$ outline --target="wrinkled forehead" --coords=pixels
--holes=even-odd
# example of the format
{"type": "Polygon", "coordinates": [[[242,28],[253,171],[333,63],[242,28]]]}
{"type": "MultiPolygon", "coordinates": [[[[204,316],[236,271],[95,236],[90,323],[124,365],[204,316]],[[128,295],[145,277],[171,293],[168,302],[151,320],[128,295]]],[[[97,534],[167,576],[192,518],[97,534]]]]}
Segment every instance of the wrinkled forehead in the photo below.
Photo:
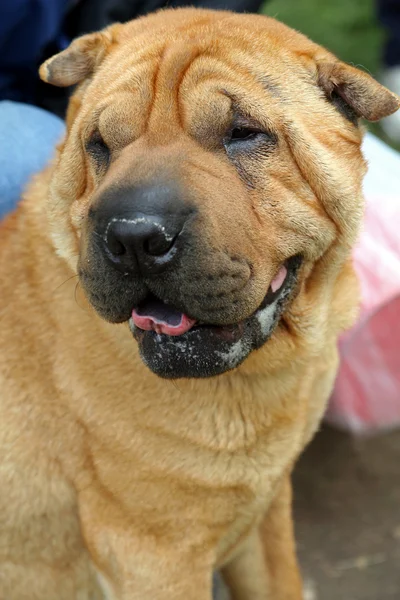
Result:
{"type": "MultiPolygon", "coordinates": [[[[245,31],[234,35],[211,28],[201,35],[195,33],[160,35],[124,35],[99,69],[89,87],[90,91],[85,112],[108,126],[111,119],[115,124],[126,121],[128,117],[135,136],[141,134],[145,122],[152,121],[177,122],[190,131],[195,122],[197,130],[200,123],[212,123],[214,128],[224,128],[235,112],[254,119],[261,125],[274,132],[282,119],[286,102],[290,98],[293,106],[297,94],[300,105],[307,95],[317,97],[318,92],[312,84],[312,76],[301,60],[288,48],[265,35],[257,45],[250,43],[245,31]]],[[[206,138],[208,131],[202,132],[206,138]]]]}

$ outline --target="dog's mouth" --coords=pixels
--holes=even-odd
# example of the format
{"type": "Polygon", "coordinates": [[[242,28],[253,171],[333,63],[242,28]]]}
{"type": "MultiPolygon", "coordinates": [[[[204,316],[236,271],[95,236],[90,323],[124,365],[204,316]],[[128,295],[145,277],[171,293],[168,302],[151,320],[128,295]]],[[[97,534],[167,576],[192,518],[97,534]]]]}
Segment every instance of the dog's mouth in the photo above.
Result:
{"type": "Polygon", "coordinates": [[[157,374],[164,377],[205,377],[219,374],[236,367],[246,358],[251,351],[260,347],[268,340],[277,324],[288,300],[294,290],[302,257],[294,256],[281,265],[271,283],[263,302],[251,316],[237,323],[222,326],[203,323],[167,304],[152,294],[148,295],[143,302],[133,310],[129,324],[132,332],[139,344],[140,353],[145,363],[157,374]]]}
{"type": "MultiPolygon", "coordinates": [[[[196,320],[183,313],[151,294],[132,312],[132,321],[135,326],[144,331],[153,331],[159,334],[174,336],[179,336],[184,334],[196,326],[208,326],[199,324],[196,320]]],[[[285,283],[288,276],[288,266],[282,264],[277,274],[272,281],[267,294],[260,308],[264,308],[273,302],[285,290],[285,283]]]]}

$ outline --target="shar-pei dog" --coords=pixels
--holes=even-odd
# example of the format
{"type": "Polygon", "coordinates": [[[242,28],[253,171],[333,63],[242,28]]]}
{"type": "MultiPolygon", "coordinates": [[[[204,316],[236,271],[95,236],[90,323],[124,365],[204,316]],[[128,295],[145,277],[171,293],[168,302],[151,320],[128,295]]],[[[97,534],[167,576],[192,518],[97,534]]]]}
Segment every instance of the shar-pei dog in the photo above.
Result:
{"type": "Polygon", "coordinates": [[[268,17],[190,9],[169,10],[81,37],[41,66],[41,79],[57,86],[77,85],[69,103],[66,134],[47,169],[32,179],[17,210],[1,225],[0,490],[0,600],[211,600],[213,572],[220,571],[234,600],[300,600],[303,590],[296,560],[291,511],[291,471],[297,458],[316,431],[333,385],[338,362],[337,337],[356,317],[359,296],[350,257],[363,214],[362,180],[366,167],[360,148],[363,133],[360,118],[375,121],[396,111],[399,99],[367,74],[345,64],[302,35],[268,17]]]}

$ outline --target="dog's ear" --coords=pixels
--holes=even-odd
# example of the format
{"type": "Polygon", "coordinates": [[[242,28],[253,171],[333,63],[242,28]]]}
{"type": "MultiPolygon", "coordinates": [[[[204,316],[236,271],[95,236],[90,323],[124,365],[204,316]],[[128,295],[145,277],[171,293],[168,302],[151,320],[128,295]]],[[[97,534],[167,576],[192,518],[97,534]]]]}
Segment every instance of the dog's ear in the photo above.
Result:
{"type": "Polygon", "coordinates": [[[400,98],[379,83],[368,74],[356,68],[341,62],[322,61],[317,63],[319,84],[324,91],[328,99],[335,101],[339,100],[338,108],[344,110],[349,107],[348,117],[361,117],[370,121],[377,121],[395,112],[400,106],[400,98]]]}
{"type": "Polygon", "coordinates": [[[42,80],[55,86],[62,87],[66,87],[79,83],[86,77],[93,73],[109,52],[111,48],[116,42],[116,34],[120,24],[115,24],[102,31],[82,36],[74,40],[69,47],[45,61],[40,68],[39,73],[42,80]]]}

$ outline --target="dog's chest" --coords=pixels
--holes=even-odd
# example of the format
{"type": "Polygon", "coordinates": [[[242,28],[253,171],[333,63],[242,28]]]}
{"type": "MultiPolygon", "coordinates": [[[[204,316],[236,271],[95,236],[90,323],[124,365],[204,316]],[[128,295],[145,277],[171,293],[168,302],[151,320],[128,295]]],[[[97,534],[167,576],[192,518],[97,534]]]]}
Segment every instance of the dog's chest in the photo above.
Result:
{"type": "Polygon", "coordinates": [[[110,389],[102,377],[96,400],[89,402],[89,388],[83,384],[73,401],[79,422],[85,423],[79,448],[79,469],[74,473],[68,473],[78,491],[83,534],[90,548],[101,555],[115,555],[115,538],[133,554],[151,558],[153,540],[160,547],[170,548],[199,547],[212,549],[213,554],[224,555],[260,520],[270,501],[277,482],[299,450],[299,426],[295,408],[291,408],[289,417],[278,419],[265,399],[265,387],[259,401],[243,387],[243,392],[235,385],[232,392],[207,381],[197,393],[183,383],[178,386],[164,385],[152,390],[153,379],[136,382],[130,395],[110,389]]]}
{"type": "Polygon", "coordinates": [[[142,549],[149,539],[156,537],[163,546],[181,544],[184,538],[187,543],[213,545],[222,556],[261,518],[267,507],[283,469],[294,453],[295,443],[288,445],[286,435],[277,435],[273,429],[259,439],[250,432],[250,424],[240,426],[231,422],[224,429],[218,424],[218,435],[212,434],[213,444],[205,444],[206,436],[202,436],[203,444],[188,437],[181,438],[155,428],[136,427],[128,445],[110,433],[90,441],[92,461],[91,483],[81,493],[81,511],[87,536],[95,535],[94,545],[107,547],[109,543],[107,531],[123,527],[132,544],[142,549]],[[107,522],[100,528],[98,514],[107,514],[107,522]]]}

